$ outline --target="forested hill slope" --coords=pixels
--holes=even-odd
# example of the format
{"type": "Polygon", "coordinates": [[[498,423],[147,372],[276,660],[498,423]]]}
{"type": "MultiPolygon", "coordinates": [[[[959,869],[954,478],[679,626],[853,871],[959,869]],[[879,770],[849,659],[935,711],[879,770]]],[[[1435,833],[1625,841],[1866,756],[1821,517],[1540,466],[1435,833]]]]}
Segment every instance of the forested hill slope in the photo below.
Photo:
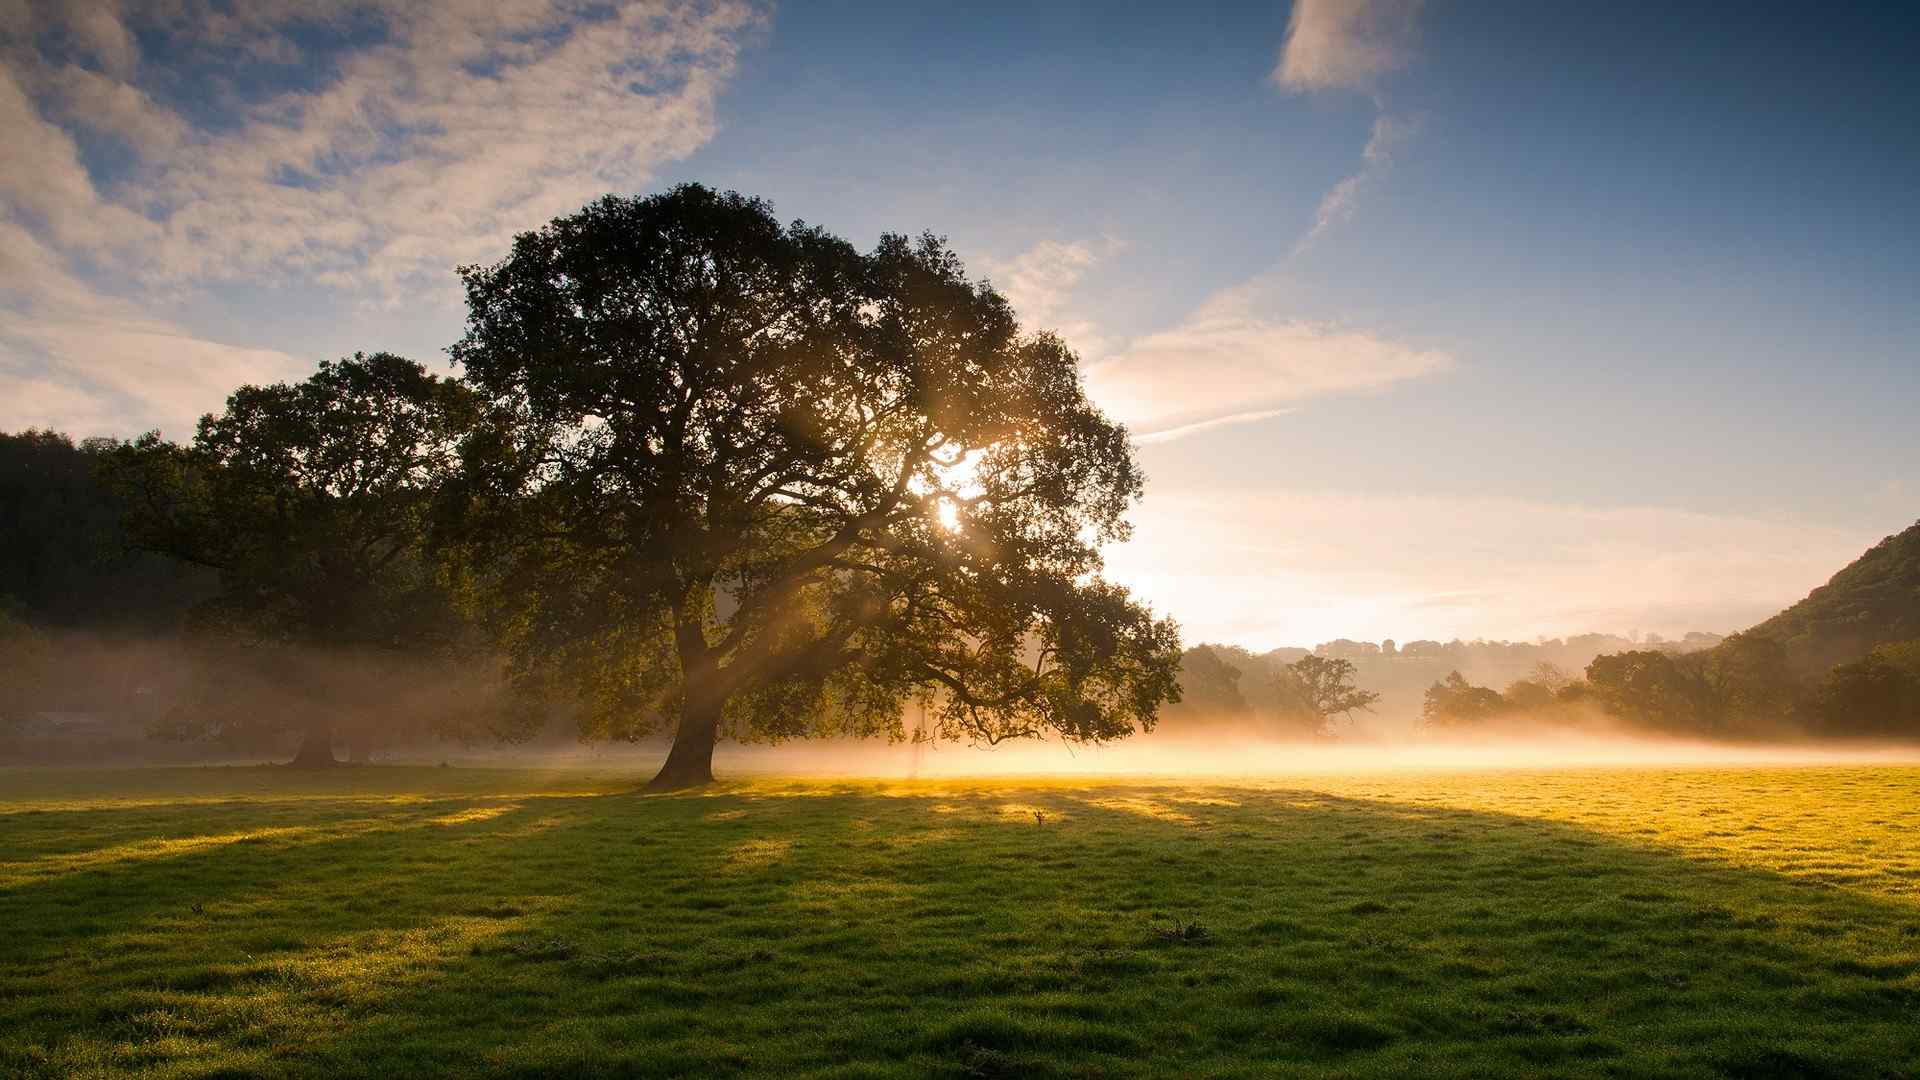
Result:
{"type": "Polygon", "coordinates": [[[1880,542],[1801,601],[1747,631],[1751,635],[1780,641],[1795,665],[1808,672],[1823,672],[1835,664],[1857,660],[1875,646],[1887,642],[1920,639],[1920,522],[1880,542]]]}

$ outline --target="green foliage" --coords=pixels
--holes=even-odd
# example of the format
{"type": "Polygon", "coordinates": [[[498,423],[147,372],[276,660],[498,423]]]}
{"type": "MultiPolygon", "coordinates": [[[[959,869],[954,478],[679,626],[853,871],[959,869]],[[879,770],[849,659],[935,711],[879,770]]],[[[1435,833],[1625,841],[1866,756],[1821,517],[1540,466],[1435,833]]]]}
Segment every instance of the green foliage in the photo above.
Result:
{"type": "Polygon", "coordinates": [[[1253,735],[1289,739],[1313,738],[1323,734],[1325,717],[1311,711],[1305,688],[1290,668],[1291,659],[1303,654],[1296,650],[1278,650],[1260,655],[1235,646],[1201,645],[1182,652],[1179,674],[1180,700],[1168,710],[1167,723],[1158,729],[1174,737],[1243,738],[1253,735]]]}
{"type": "Polygon", "coordinates": [[[1920,770],[1884,765],[1864,768],[1518,771],[1295,776],[1276,784],[760,781],[684,798],[624,797],[631,775],[469,769],[11,771],[0,778],[0,1075],[25,1079],[86,1076],[1256,1077],[1906,1077],[1920,1069],[1910,817],[1920,793],[1920,770]],[[1009,806],[1045,810],[1040,829],[1009,806]]]}
{"type": "Polygon", "coordinates": [[[221,591],[195,610],[195,629],[206,644],[199,695],[171,728],[173,734],[240,736],[249,725],[322,731],[337,713],[360,725],[392,722],[395,712],[384,708],[406,681],[393,657],[438,657],[475,643],[456,607],[454,584],[426,545],[436,494],[457,465],[457,442],[477,421],[480,404],[466,389],[409,361],[383,352],[326,363],[304,383],[238,388],[222,413],[203,418],[191,446],[171,444],[152,434],[109,452],[108,472],[129,503],[128,528],[142,546],[218,572],[221,591]],[[280,704],[261,709],[265,696],[280,704]]]}
{"type": "Polygon", "coordinates": [[[1587,667],[1587,680],[1593,697],[1607,712],[1636,725],[1655,730],[1701,734],[1715,734],[1722,730],[1723,712],[1710,683],[1697,664],[1658,650],[1635,650],[1598,657],[1587,667]]]}
{"type": "Polygon", "coordinates": [[[31,429],[17,434],[0,434],[0,580],[0,602],[12,602],[17,616],[44,628],[161,632],[176,629],[188,607],[212,593],[212,574],[133,547],[121,523],[128,508],[123,498],[97,476],[101,463],[115,452],[117,443],[99,438],[76,445],[66,434],[31,429]]]}
{"type": "Polygon", "coordinates": [[[1426,691],[1422,712],[1423,722],[1432,727],[1458,727],[1476,725],[1514,710],[1515,704],[1490,688],[1471,685],[1458,671],[1453,671],[1443,680],[1435,683],[1426,691]]]}
{"type": "Polygon", "coordinates": [[[1181,694],[1180,709],[1210,716],[1231,716],[1244,715],[1250,707],[1241,685],[1244,670],[1228,659],[1228,651],[1225,647],[1202,645],[1185,650],[1181,656],[1179,675],[1181,694]]]}
{"type": "Polygon", "coordinates": [[[1557,703],[1556,691],[1544,682],[1528,679],[1512,681],[1500,695],[1508,706],[1516,711],[1536,711],[1550,708],[1557,703]]]}
{"type": "Polygon", "coordinates": [[[477,405],[462,387],[392,354],[361,355],[327,364],[303,383],[239,388],[229,398],[224,412],[203,418],[192,446],[179,447],[151,435],[113,451],[112,473],[135,499],[129,524],[140,543],[180,559],[219,570],[222,593],[200,613],[258,640],[325,647],[399,648],[448,633],[446,591],[423,547],[434,495],[455,466],[457,442],[477,417],[477,405]]]}
{"type": "Polygon", "coordinates": [[[1835,666],[1818,690],[1817,708],[1822,730],[1825,734],[1913,739],[1920,736],[1920,640],[1879,645],[1860,661],[1835,666]]]}
{"type": "Polygon", "coordinates": [[[1920,638],[1920,524],[1882,541],[1801,601],[1777,615],[1706,650],[1678,656],[1648,649],[1599,657],[1587,669],[1591,694],[1607,711],[1638,726],[1665,731],[1721,736],[1766,737],[1795,731],[1908,738],[1920,733],[1911,718],[1906,677],[1899,665],[1886,658],[1898,654],[1898,642],[1920,638]]]}
{"type": "Polygon", "coordinates": [[[565,689],[586,701],[590,734],[635,738],[675,721],[697,782],[716,730],[755,739],[835,732],[901,734],[900,705],[916,697],[930,702],[940,735],[988,742],[1051,733],[1076,742],[1112,739],[1151,725],[1176,688],[1177,632],[1100,578],[1099,544],[1127,535],[1123,514],[1142,489],[1126,433],[1086,401],[1073,354],[1052,334],[1023,332],[1003,297],[971,279],[942,240],[888,235],[868,254],[802,222],[782,227],[764,202],[688,184],[652,198],[608,197],[519,239],[501,264],[462,269],[471,315],[454,355],[496,407],[491,424],[467,443],[464,498],[452,512],[474,565],[492,570],[487,601],[524,685],[565,689]]]}
{"type": "Polygon", "coordinates": [[[1355,665],[1348,659],[1307,655],[1289,664],[1285,668],[1303,713],[1313,718],[1317,731],[1325,732],[1332,717],[1339,716],[1350,718],[1353,711],[1369,709],[1380,697],[1377,693],[1354,686],[1355,665]]]}
{"type": "Polygon", "coordinates": [[[1293,650],[1278,650],[1258,655],[1239,647],[1202,644],[1182,653],[1179,673],[1181,698],[1172,711],[1170,734],[1241,738],[1251,734],[1290,739],[1327,737],[1331,718],[1369,709],[1380,699],[1378,693],[1356,687],[1356,664],[1344,658],[1324,657],[1293,650]]]}
{"type": "Polygon", "coordinates": [[[1846,694],[1835,691],[1817,691],[1798,675],[1784,643],[1751,631],[1733,635],[1712,649],[1686,654],[1639,650],[1599,657],[1589,666],[1587,692],[1607,712],[1638,727],[1665,732],[1744,738],[1770,737],[1814,729],[1836,732],[1835,711],[1846,694]],[[1824,692],[1823,704],[1814,700],[1824,692]]]}
{"type": "Polygon", "coordinates": [[[1712,649],[1676,662],[1697,669],[1704,680],[1712,710],[1745,733],[1759,735],[1786,730],[1801,720],[1805,691],[1782,642],[1751,632],[1734,634],[1712,649]]]}
{"type": "Polygon", "coordinates": [[[1819,676],[1835,664],[1856,660],[1878,644],[1920,639],[1920,527],[1920,523],[1882,541],[1799,602],[1747,631],[1747,636],[1780,642],[1798,673],[1819,676]]]}

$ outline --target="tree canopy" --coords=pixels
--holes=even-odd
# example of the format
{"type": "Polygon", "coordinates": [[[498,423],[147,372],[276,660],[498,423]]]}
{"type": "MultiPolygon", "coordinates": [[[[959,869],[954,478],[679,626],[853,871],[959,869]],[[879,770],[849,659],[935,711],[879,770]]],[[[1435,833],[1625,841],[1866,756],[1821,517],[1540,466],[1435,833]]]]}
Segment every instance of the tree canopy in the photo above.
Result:
{"type": "Polygon", "coordinates": [[[1317,731],[1324,733],[1333,716],[1339,715],[1351,718],[1353,711],[1369,709],[1379,698],[1378,693],[1354,686],[1355,665],[1348,659],[1307,655],[1286,666],[1292,679],[1301,709],[1315,720],[1317,731]]]}
{"type": "Polygon", "coordinates": [[[0,557],[0,607],[12,607],[17,618],[45,628],[154,632],[174,630],[190,606],[212,595],[216,585],[210,573],[135,547],[122,524],[126,501],[96,475],[119,443],[109,439],[89,439],[77,444],[69,436],[51,431],[32,430],[0,435],[0,557]]]}
{"type": "Polygon", "coordinates": [[[1860,660],[1835,666],[1818,690],[1817,713],[1824,734],[1913,739],[1920,734],[1920,640],[1881,644],[1860,660]]]}
{"type": "Polygon", "coordinates": [[[469,442],[461,519],[474,565],[492,568],[497,621],[523,684],[568,687],[589,705],[589,726],[599,734],[634,738],[672,723],[676,739],[658,786],[705,782],[717,735],[772,738],[831,732],[900,734],[903,701],[926,700],[940,735],[989,742],[1044,734],[1093,742],[1152,727],[1160,704],[1176,695],[1177,630],[1101,577],[1100,545],[1127,537],[1125,513],[1143,487],[1126,432],[1086,400],[1073,354],[1056,335],[1023,331],[1005,298],[967,273],[942,239],[886,235],[869,254],[802,222],[783,227],[760,200],[687,185],[647,198],[608,197],[518,239],[499,265],[463,268],[470,314],[466,336],[451,352],[493,407],[494,424],[469,442]]]}
{"type": "MultiPolygon", "coordinates": [[[[1493,689],[1469,683],[1459,671],[1455,670],[1429,687],[1424,696],[1422,712],[1423,721],[1431,727],[1460,727],[1478,724],[1511,711],[1514,706],[1507,698],[1493,689]]],[[[1531,696],[1529,692],[1522,690],[1522,696],[1531,696]]]]}
{"type": "Polygon", "coordinates": [[[431,375],[414,362],[384,352],[325,363],[303,383],[240,387],[229,398],[224,412],[202,418],[192,444],[180,447],[151,434],[114,450],[111,472],[130,502],[129,528],[139,544],[218,572],[221,589],[195,612],[196,627],[220,646],[191,719],[196,724],[293,723],[306,729],[300,762],[329,762],[336,714],[392,697],[392,657],[449,647],[465,633],[450,588],[424,546],[436,493],[457,464],[458,442],[477,423],[477,401],[459,383],[431,375]],[[245,691],[270,685],[289,691],[285,700],[304,704],[267,713],[243,707],[257,699],[245,691]]]}

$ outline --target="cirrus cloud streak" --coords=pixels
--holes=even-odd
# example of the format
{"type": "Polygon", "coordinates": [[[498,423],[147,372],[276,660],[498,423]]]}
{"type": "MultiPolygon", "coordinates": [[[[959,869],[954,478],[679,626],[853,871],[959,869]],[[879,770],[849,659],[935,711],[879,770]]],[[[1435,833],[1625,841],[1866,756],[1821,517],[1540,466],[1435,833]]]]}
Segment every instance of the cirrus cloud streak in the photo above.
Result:
{"type": "Polygon", "coordinates": [[[1134,340],[1120,355],[1087,366],[1086,376],[1092,397],[1146,440],[1159,441],[1231,423],[1256,421],[1273,417],[1306,400],[1331,394],[1376,391],[1397,383],[1445,372],[1456,363],[1448,352],[1405,345],[1367,331],[1308,321],[1279,319],[1263,314],[1251,297],[1238,290],[1209,302],[1175,327],[1134,340]]]}

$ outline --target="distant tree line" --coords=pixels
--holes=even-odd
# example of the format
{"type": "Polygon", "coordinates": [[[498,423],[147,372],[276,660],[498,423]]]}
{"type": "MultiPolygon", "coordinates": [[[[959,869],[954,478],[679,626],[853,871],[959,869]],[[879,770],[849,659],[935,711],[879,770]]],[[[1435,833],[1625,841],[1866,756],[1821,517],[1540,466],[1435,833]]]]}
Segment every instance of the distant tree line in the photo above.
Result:
{"type": "Polygon", "coordinates": [[[69,436],[49,430],[0,433],[0,557],[0,604],[15,621],[50,630],[150,632],[177,630],[191,607],[218,591],[213,573],[139,547],[124,522],[130,506],[125,496],[100,480],[102,464],[121,446],[117,440],[96,438],[77,443],[69,436]]]}
{"type": "Polygon", "coordinates": [[[1205,644],[1182,652],[1180,669],[1181,701],[1169,709],[1168,732],[1188,735],[1228,727],[1281,739],[1333,736],[1337,723],[1373,706],[1380,696],[1355,684],[1356,665],[1351,660],[1307,654],[1288,657],[1283,653],[1255,654],[1239,647],[1205,644]]]}
{"type": "Polygon", "coordinates": [[[1363,707],[1401,715],[1410,697],[1427,729],[1457,733],[1519,728],[1604,726],[1699,738],[1742,739],[1786,737],[1920,739],[1920,528],[1918,524],[1877,544],[1796,605],[1744,632],[1725,637],[1696,631],[1674,640],[1593,634],[1528,642],[1415,640],[1401,645],[1339,639],[1308,648],[1278,649],[1262,654],[1220,645],[1197,645],[1183,653],[1180,676],[1186,700],[1170,713],[1169,731],[1192,730],[1226,722],[1289,737],[1325,733],[1330,714],[1307,705],[1294,666],[1308,660],[1337,663],[1342,684],[1368,695],[1363,707]]]}
{"type": "Polygon", "coordinates": [[[1766,621],[1703,649],[1641,647],[1607,652],[1586,663],[1584,679],[1547,686],[1517,680],[1504,693],[1470,684],[1456,672],[1428,687],[1423,713],[1429,725],[1454,728],[1528,719],[1569,724],[1595,714],[1640,730],[1717,738],[1749,738],[1796,734],[1818,737],[1920,739],[1920,523],[1878,543],[1799,602],[1766,621]]]}
{"type": "Polygon", "coordinates": [[[1645,646],[1658,651],[1681,652],[1705,648],[1722,640],[1717,634],[1693,633],[1674,641],[1593,633],[1527,642],[1476,640],[1417,640],[1398,647],[1392,639],[1378,643],[1338,639],[1309,648],[1285,647],[1259,653],[1232,646],[1203,643],[1182,654],[1183,705],[1169,712],[1169,735],[1227,724],[1278,737],[1300,737],[1350,729],[1363,711],[1386,729],[1417,722],[1422,716],[1423,694],[1433,682],[1453,672],[1501,685],[1534,678],[1540,669],[1578,671],[1597,655],[1645,646]],[[1365,691],[1368,701],[1350,711],[1317,712],[1303,704],[1291,666],[1306,660],[1336,662],[1346,684],[1365,691]]]}
{"type": "Polygon", "coordinates": [[[1655,650],[1633,650],[1596,657],[1587,667],[1584,679],[1572,679],[1546,664],[1537,678],[1514,681],[1503,692],[1469,683],[1456,671],[1428,687],[1422,715],[1430,727],[1457,730],[1513,723],[1578,725],[1597,713],[1634,729],[1665,734],[1715,738],[1753,738],[1786,736],[1920,738],[1920,641],[1884,643],[1856,661],[1834,665],[1817,678],[1799,674],[1784,643],[1749,632],[1734,635],[1713,649],[1684,654],[1655,650]]]}

